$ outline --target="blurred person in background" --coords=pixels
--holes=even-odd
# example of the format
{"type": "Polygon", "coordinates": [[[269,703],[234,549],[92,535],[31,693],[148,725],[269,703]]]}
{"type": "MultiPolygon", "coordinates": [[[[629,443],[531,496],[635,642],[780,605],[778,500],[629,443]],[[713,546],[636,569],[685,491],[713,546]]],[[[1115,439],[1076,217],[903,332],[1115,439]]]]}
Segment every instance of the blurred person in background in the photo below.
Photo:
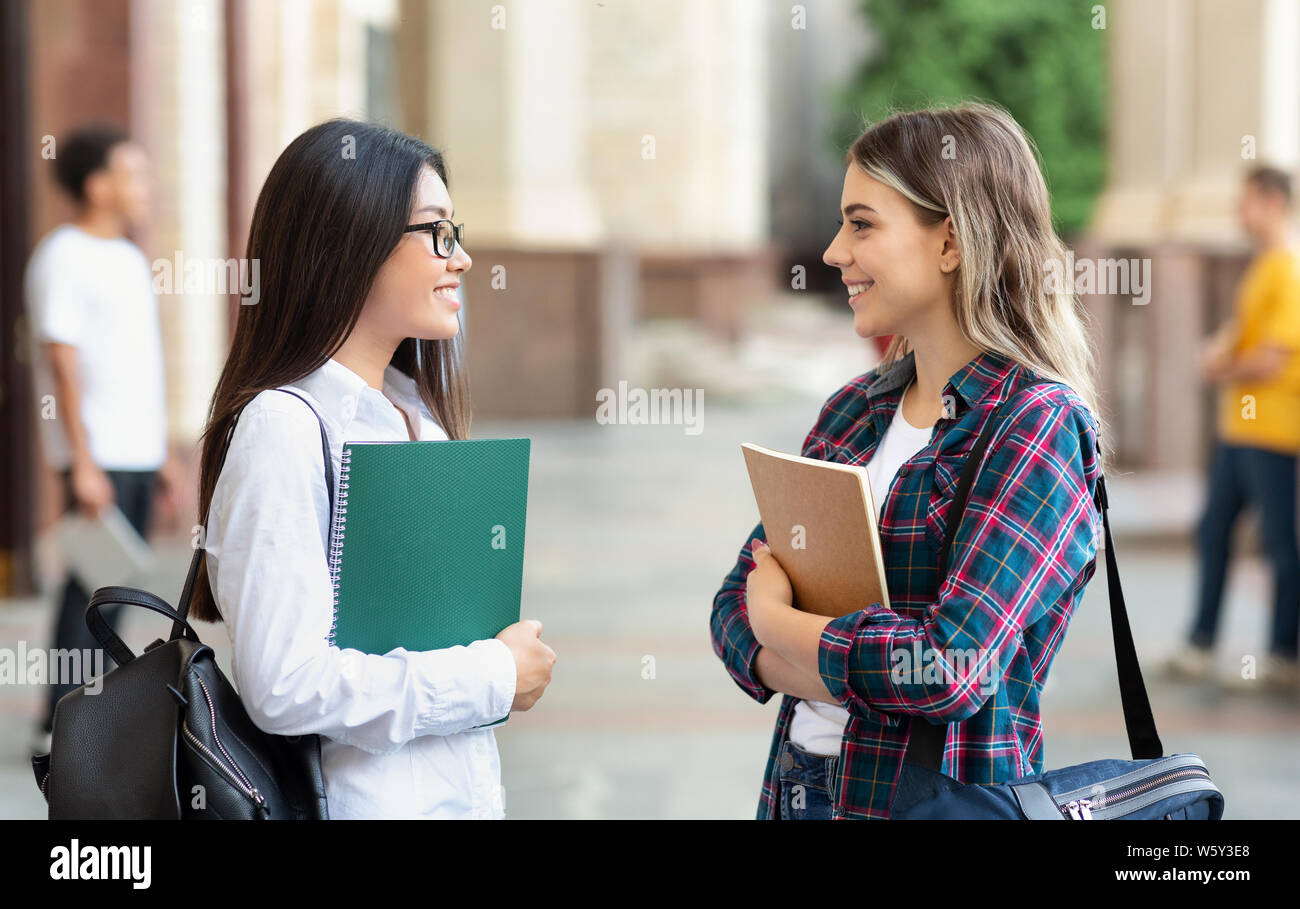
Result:
{"type": "MultiPolygon", "coordinates": [[[[53,229],[37,244],[25,272],[25,295],[33,347],[34,385],[42,448],[48,465],[61,474],[67,510],[98,517],[115,504],[142,537],[149,535],[155,486],[160,486],[168,508],[175,508],[183,475],[178,462],[167,452],[162,345],[150,263],[126,234],[144,224],[149,208],[148,159],[144,150],[116,127],[97,125],[80,128],[55,145],[55,176],[76,205],[74,219],[53,229]]],[[[100,650],[84,618],[90,595],[73,572],[67,573],[52,634],[52,649],[100,650]]],[[[35,731],[31,745],[36,752],[48,751],[55,703],[86,680],[65,679],[49,685],[43,721],[35,731]]],[[[104,610],[104,617],[116,628],[121,606],[104,610]]],[[[105,671],[114,664],[104,655],[105,671]]]]}
{"type": "Polygon", "coordinates": [[[1199,680],[1210,678],[1233,527],[1248,503],[1258,509],[1260,537],[1274,577],[1274,597],[1269,649],[1255,672],[1231,673],[1223,682],[1231,690],[1274,690],[1300,694],[1300,664],[1296,663],[1300,627],[1300,556],[1296,528],[1296,474],[1300,440],[1300,259],[1290,229],[1291,179],[1283,170],[1259,166],[1245,178],[1237,214],[1256,251],[1238,289],[1233,314],[1207,341],[1202,352],[1202,371],[1206,380],[1220,385],[1215,443],[1205,508],[1197,530],[1200,570],[1197,611],[1187,642],[1165,662],[1168,675],[1199,680]]]}

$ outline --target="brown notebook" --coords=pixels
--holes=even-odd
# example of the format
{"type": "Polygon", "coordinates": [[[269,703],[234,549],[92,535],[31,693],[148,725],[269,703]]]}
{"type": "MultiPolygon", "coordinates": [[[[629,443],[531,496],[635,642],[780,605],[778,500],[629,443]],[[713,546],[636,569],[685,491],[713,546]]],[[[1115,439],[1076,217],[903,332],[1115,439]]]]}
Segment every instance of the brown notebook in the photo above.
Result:
{"type": "Polygon", "coordinates": [[[787,454],[744,442],[742,448],[769,548],[789,577],[797,609],[819,615],[837,617],[854,612],[877,602],[890,608],[874,502],[866,468],[787,454]]]}

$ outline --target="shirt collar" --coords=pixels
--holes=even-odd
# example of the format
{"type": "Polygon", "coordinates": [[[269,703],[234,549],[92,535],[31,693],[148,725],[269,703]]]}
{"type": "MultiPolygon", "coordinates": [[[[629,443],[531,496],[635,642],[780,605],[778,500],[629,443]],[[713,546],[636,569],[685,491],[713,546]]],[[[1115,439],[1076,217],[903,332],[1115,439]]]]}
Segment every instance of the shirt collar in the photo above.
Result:
{"type": "Polygon", "coordinates": [[[414,407],[419,410],[421,400],[415,380],[391,364],[385,370],[383,384],[385,393],[400,404],[406,404],[414,407]]]}
{"type": "MultiPolygon", "coordinates": [[[[361,396],[368,391],[378,394],[382,393],[370,387],[368,381],[332,357],[317,369],[295,384],[308,392],[338,423],[341,430],[346,431],[356,415],[361,396]]],[[[415,381],[390,363],[385,369],[382,394],[406,411],[414,426],[419,427],[420,400],[415,381]]]]}
{"type": "Polygon", "coordinates": [[[385,396],[405,413],[416,433],[418,438],[422,438],[422,413],[425,409],[415,381],[412,377],[408,376],[396,367],[390,364],[385,371],[383,383],[385,396]]]}
{"type": "MultiPolygon", "coordinates": [[[[945,399],[951,395],[955,405],[954,419],[981,401],[1015,368],[1015,362],[1005,355],[992,351],[983,351],[950,377],[941,392],[945,399]]],[[[882,406],[896,405],[901,396],[901,390],[916,376],[914,349],[885,370],[867,389],[867,394],[882,406]]]]}

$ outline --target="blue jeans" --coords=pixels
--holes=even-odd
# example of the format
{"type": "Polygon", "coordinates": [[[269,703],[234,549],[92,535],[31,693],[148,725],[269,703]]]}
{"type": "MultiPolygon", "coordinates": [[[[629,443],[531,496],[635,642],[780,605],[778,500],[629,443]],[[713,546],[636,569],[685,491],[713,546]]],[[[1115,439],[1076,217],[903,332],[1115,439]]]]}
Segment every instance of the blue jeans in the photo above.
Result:
{"type": "MultiPolygon", "coordinates": [[[[807,752],[785,739],[778,755],[778,764],[780,780],[779,807],[780,820],[830,820],[832,813],[831,791],[836,777],[839,755],[818,755],[807,752]]],[[[933,794],[933,778],[938,778],[905,760],[902,767],[894,798],[900,805],[925,795],[933,794]]]]}
{"type": "Polygon", "coordinates": [[[836,777],[838,755],[816,755],[799,748],[787,739],[783,743],[778,758],[780,776],[779,813],[780,820],[831,820],[831,788],[836,777]]]}
{"type": "Polygon", "coordinates": [[[1248,504],[1258,509],[1262,542],[1272,569],[1274,584],[1270,649],[1273,654],[1296,659],[1300,639],[1300,549],[1297,545],[1296,514],[1297,456],[1216,440],[1205,509],[1197,528],[1200,581],[1197,612],[1189,637],[1191,643],[1212,648],[1217,632],[1223,591],[1227,573],[1231,535],[1240,514],[1248,504]]]}

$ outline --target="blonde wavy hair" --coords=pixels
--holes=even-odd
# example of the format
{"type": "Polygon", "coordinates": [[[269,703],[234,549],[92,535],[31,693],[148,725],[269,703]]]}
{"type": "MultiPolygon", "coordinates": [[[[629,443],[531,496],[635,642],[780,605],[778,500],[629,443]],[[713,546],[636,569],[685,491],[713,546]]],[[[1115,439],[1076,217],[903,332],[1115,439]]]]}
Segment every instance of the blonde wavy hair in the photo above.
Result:
{"type": "MultiPolygon", "coordinates": [[[[844,161],[908,198],[922,224],[935,225],[950,215],[961,255],[954,309],[955,320],[967,339],[977,347],[1004,355],[1040,375],[1068,385],[1090,410],[1097,423],[1102,471],[1108,466],[1106,436],[1094,377],[1096,360],[1089,336],[1087,316],[1068,281],[1049,280],[1049,273],[1065,263],[1066,248],[1053,229],[1047,188],[1032,141],[1009,113],[994,104],[970,100],[954,106],[895,113],[865,130],[851,145],[844,161]]],[[[912,349],[907,337],[896,335],[883,356],[882,365],[892,365],[912,349]]]]}

